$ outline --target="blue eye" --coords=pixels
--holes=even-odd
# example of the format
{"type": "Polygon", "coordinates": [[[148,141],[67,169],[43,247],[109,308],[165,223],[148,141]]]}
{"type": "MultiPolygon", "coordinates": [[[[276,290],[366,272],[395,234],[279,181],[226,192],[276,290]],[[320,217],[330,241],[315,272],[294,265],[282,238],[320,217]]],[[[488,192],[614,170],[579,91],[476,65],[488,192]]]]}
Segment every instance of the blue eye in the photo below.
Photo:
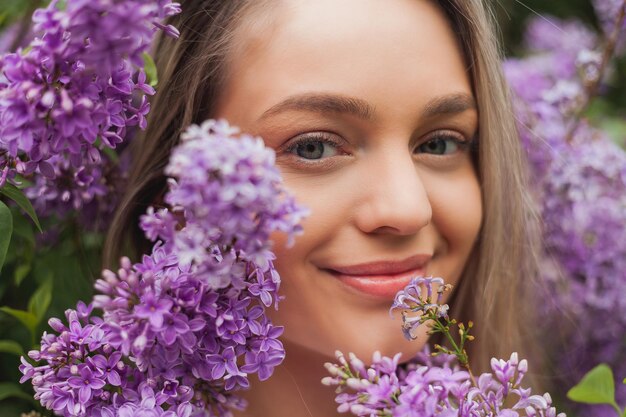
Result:
{"type": "Polygon", "coordinates": [[[429,140],[418,146],[417,151],[422,153],[426,153],[436,155],[444,155],[451,154],[456,152],[465,145],[465,141],[462,141],[451,135],[442,135],[429,140]]]}
{"type": "Polygon", "coordinates": [[[302,159],[311,160],[317,160],[334,156],[338,154],[337,144],[323,137],[308,137],[298,141],[287,148],[287,152],[294,154],[302,159]]]}

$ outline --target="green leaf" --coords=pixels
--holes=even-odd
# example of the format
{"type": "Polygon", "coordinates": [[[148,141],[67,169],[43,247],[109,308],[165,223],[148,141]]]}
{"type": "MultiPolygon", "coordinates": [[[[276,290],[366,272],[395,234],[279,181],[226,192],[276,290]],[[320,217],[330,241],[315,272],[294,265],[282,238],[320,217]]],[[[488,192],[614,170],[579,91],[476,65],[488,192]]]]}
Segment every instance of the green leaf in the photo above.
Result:
{"type": "Polygon", "coordinates": [[[44,316],[49,306],[52,299],[52,275],[51,272],[48,276],[31,297],[28,303],[28,312],[32,314],[37,318],[37,326],[44,316]]]}
{"type": "Polygon", "coordinates": [[[157,71],[155,63],[151,55],[144,51],[143,55],[144,69],[147,77],[148,83],[151,87],[156,87],[158,83],[157,71]]]}
{"type": "Polygon", "coordinates": [[[593,404],[608,404],[616,407],[615,398],[615,389],[612,370],[605,364],[600,364],[587,373],[577,385],[570,389],[567,393],[567,397],[571,400],[582,403],[593,404]]]}
{"type": "Polygon", "coordinates": [[[14,280],[15,286],[20,286],[20,285],[24,279],[29,273],[31,270],[31,265],[29,264],[20,264],[15,268],[14,275],[14,280]]]}
{"type": "Polygon", "coordinates": [[[32,337],[35,337],[36,330],[38,322],[37,317],[33,313],[26,311],[14,309],[10,307],[6,306],[1,306],[0,310],[12,316],[21,322],[30,332],[32,337]]]}
{"type": "Polygon", "coordinates": [[[20,398],[33,402],[34,402],[33,397],[28,394],[21,389],[20,385],[13,383],[0,383],[0,401],[11,397],[20,398]]]}
{"type": "Polygon", "coordinates": [[[8,353],[13,354],[19,356],[23,356],[24,352],[21,345],[18,343],[12,340],[0,340],[0,352],[8,353]]]}
{"type": "Polygon", "coordinates": [[[14,236],[22,238],[26,242],[32,247],[34,248],[35,244],[36,244],[35,237],[31,221],[23,216],[17,214],[17,209],[12,210],[14,217],[14,231],[13,229],[14,236]]]}
{"type": "Polygon", "coordinates": [[[13,220],[12,215],[10,210],[4,203],[0,201],[0,272],[4,264],[11,239],[13,228],[13,220]]]}
{"type": "Polygon", "coordinates": [[[3,194],[7,197],[15,202],[21,209],[25,211],[35,224],[40,232],[42,232],[41,226],[38,218],[31,203],[21,190],[16,187],[12,184],[6,183],[0,190],[0,194],[3,194]]]}

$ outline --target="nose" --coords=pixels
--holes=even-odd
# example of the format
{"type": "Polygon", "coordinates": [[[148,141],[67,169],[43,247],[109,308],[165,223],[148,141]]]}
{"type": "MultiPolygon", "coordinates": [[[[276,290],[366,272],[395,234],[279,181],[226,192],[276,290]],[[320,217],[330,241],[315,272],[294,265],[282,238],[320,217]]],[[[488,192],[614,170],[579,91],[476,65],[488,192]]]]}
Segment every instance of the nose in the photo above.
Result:
{"type": "Polygon", "coordinates": [[[361,202],[358,206],[354,219],[358,228],[365,233],[384,233],[400,235],[409,235],[414,234],[430,223],[432,216],[432,208],[425,185],[411,155],[405,152],[401,154],[383,155],[378,157],[367,165],[361,186],[361,202]]]}

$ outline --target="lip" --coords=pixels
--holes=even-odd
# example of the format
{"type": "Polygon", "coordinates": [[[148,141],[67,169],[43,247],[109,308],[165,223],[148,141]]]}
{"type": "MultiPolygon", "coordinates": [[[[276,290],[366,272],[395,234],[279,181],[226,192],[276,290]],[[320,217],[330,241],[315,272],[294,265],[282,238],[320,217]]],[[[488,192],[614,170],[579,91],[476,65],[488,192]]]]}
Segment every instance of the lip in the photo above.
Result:
{"type": "Polygon", "coordinates": [[[325,270],[344,284],[360,293],[366,294],[378,298],[392,300],[395,296],[397,292],[403,289],[410,283],[411,279],[417,276],[424,276],[426,267],[432,256],[430,255],[417,255],[400,261],[379,261],[346,266],[333,267],[325,268],[325,270]]]}

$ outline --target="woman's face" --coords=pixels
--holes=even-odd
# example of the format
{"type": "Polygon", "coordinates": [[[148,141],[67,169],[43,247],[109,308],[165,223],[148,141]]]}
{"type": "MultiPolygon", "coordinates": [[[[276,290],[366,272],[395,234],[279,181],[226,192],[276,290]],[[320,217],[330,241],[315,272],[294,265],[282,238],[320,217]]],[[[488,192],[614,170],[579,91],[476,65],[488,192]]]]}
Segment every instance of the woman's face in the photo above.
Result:
{"type": "Polygon", "coordinates": [[[453,284],[457,283],[479,232],[482,217],[481,192],[468,147],[477,132],[477,113],[465,63],[454,35],[443,13],[429,0],[287,0],[274,5],[267,20],[258,19],[238,31],[230,63],[229,78],[215,114],[249,133],[260,135],[275,152],[286,186],[301,204],[309,208],[311,215],[303,222],[304,230],[292,247],[286,247],[284,236],[275,235],[276,267],[282,278],[281,293],[286,297],[278,311],[268,311],[275,322],[286,327],[283,339],[288,349],[292,344],[330,356],[337,349],[369,358],[376,349],[387,355],[401,351],[405,360],[422,347],[426,339],[425,331],[417,342],[407,342],[403,338],[398,317],[391,321],[388,312],[395,293],[414,275],[436,275],[453,284]]]}

